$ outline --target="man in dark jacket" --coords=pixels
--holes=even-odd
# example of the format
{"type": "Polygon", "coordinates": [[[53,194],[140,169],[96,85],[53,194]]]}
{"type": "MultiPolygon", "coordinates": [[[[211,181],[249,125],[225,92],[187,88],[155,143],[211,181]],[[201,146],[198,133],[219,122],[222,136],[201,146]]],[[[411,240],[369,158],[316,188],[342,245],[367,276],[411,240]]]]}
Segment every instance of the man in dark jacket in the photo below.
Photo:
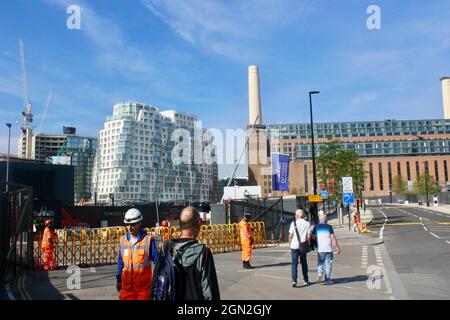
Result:
{"type": "Polygon", "coordinates": [[[179,218],[179,222],[181,230],[181,236],[177,239],[173,239],[174,248],[178,253],[176,261],[183,266],[185,274],[184,278],[186,282],[183,288],[184,292],[183,296],[185,300],[220,300],[220,294],[219,289],[213,256],[209,248],[199,243],[195,240],[199,233],[201,224],[200,216],[196,209],[192,207],[187,207],[182,210],[179,218]]]}

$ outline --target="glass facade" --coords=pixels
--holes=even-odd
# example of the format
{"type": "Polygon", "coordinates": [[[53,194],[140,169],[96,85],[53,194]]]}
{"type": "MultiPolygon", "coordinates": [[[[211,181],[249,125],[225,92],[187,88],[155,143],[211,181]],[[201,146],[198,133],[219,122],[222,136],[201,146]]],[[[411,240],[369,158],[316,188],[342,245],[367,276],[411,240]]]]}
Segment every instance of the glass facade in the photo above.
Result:
{"type": "MultiPolygon", "coordinates": [[[[359,122],[327,123],[320,123],[314,124],[314,132],[315,138],[337,138],[341,140],[340,149],[354,151],[364,158],[369,157],[397,156],[445,155],[450,154],[450,138],[427,137],[427,139],[420,135],[441,134],[450,134],[450,120],[440,119],[433,120],[394,120],[359,122]],[[354,142],[345,140],[345,138],[358,138],[366,137],[365,141],[354,142]],[[398,136],[395,141],[391,138],[398,136]]],[[[290,124],[286,125],[268,125],[267,133],[272,142],[272,151],[281,149],[277,141],[283,142],[283,152],[290,154],[292,159],[306,160],[312,158],[310,139],[310,124],[290,124]],[[306,142],[300,141],[294,143],[292,139],[304,139],[306,142]]],[[[326,144],[315,141],[315,155],[320,157],[321,151],[326,144]]]]}
{"type": "MultiPolygon", "coordinates": [[[[355,151],[357,153],[362,157],[398,156],[415,155],[444,155],[450,153],[450,139],[436,139],[434,140],[420,140],[380,141],[358,142],[341,142],[339,147],[343,150],[355,151]]],[[[311,146],[309,143],[297,143],[294,154],[296,159],[309,159],[312,157],[311,146]]],[[[315,143],[315,155],[319,156],[326,144],[324,143],[315,143]]]]}
{"type": "MultiPolygon", "coordinates": [[[[353,122],[320,123],[314,124],[314,132],[315,138],[326,138],[330,136],[337,138],[356,137],[385,136],[419,135],[428,134],[450,134],[450,120],[440,119],[433,119],[429,120],[393,120],[375,121],[353,122]]],[[[310,128],[310,124],[280,124],[267,126],[269,131],[279,130],[280,135],[279,139],[283,140],[292,139],[311,139],[310,128]]]]}
{"type": "Polygon", "coordinates": [[[74,166],[74,202],[78,203],[82,197],[86,202],[91,198],[92,176],[97,146],[97,139],[95,138],[72,136],[67,136],[66,140],[59,151],[58,156],[66,156],[70,157],[70,164],[74,166]]]}

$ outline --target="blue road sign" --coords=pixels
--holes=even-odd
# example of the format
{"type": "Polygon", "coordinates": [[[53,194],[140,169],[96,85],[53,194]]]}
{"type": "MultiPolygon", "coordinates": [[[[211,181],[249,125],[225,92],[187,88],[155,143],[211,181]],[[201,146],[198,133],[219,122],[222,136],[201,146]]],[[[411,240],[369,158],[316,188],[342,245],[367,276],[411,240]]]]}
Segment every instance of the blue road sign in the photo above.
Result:
{"type": "Polygon", "coordinates": [[[324,190],[320,191],[320,194],[324,200],[327,200],[328,198],[328,192],[327,190],[324,190]]]}
{"type": "Polygon", "coordinates": [[[354,193],[343,193],[343,201],[344,205],[346,205],[354,203],[354,193]]]}

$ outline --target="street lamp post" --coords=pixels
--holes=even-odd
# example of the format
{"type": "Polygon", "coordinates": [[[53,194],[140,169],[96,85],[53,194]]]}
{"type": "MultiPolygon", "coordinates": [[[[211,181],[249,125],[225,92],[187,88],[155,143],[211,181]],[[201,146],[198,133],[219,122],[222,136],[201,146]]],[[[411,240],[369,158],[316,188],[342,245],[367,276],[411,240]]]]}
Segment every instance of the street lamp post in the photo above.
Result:
{"type": "MultiPolygon", "coordinates": [[[[312,102],[312,95],[321,93],[318,91],[310,91],[309,94],[310,110],[311,130],[311,139],[312,155],[313,175],[313,181],[314,195],[318,194],[317,193],[317,178],[316,174],[315,155],[314,138],[313,123],[312,102]]],[[[312,215],[317,223],[318,220],[317,211],[317,202],[314,202],[312,209],[313,209],[312,215]]]]}
{"type": "Polygon", "coordinates": [[[10,141],[11,127],[11,123],[6,123],[6,125],[8,128],[8,146],[7,159],[6,176],[6,192],[10,191],[9,190],[9,184],[8,186],[9,179],[9,175],[10,157],[10,141]]]}

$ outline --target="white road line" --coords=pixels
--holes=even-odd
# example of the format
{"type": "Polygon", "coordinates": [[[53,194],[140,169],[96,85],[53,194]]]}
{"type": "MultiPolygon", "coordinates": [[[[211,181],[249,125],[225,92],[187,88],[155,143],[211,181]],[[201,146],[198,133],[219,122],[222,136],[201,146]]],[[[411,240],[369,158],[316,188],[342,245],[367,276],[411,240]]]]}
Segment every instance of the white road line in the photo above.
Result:
{"type": "Polygon", "coordinates": [[[446,243],[450,244],[450,241],[446,241],[446,243]]]}
{"type": "Polygon", "coordinates": [[[423,218],[423,220],[429,221],[431,219],[426,218],[423,218]]]}
{"type": "Polygon", "coordinates": [[[384,266],[381,253],[379,247],[374,247],[374,249],[378,266],[381,268],[383,275],[383,277],[387,291],[384,293],[391,294],[393,293],[392,290],[390,282],[388,277],[387,272],[384,266]]]}
{"type": "Polygon", "coordinates": [[[9,299],[12,300],[16,300],[13,294],[12,293],[9,283],[8,282],[5,286],[5,289],[7,293],[9,299]]]}
{"type": "Polygon", "coordinates": [[[379,237],[382,241],[384,237],[384,231],[386,224],[388,220],[387,216],[386,215],[382,210],[379,209],[377,210],[381,212],[385,219],[384,218],[384,223],[381,229],[380,228],[379,237]]]}
{"type": "Polygon", "coordinates": [[[425,231],[429,232],[428,231],[428,229],[424,226],[425,231]]]}
{"type": "Polygon", "coordinates": [[[278,279],[289,281],[292,279],[285,277],[283,277],[273,276],[264,274],[256,273],[255,274],[256,276],[269,278],[278,279]]]}
{"type": "Polygon", "coordinates": [[[439,239],[440,239],[440,237],[431,232],[430,233],[430,234],[439,239]]]}

